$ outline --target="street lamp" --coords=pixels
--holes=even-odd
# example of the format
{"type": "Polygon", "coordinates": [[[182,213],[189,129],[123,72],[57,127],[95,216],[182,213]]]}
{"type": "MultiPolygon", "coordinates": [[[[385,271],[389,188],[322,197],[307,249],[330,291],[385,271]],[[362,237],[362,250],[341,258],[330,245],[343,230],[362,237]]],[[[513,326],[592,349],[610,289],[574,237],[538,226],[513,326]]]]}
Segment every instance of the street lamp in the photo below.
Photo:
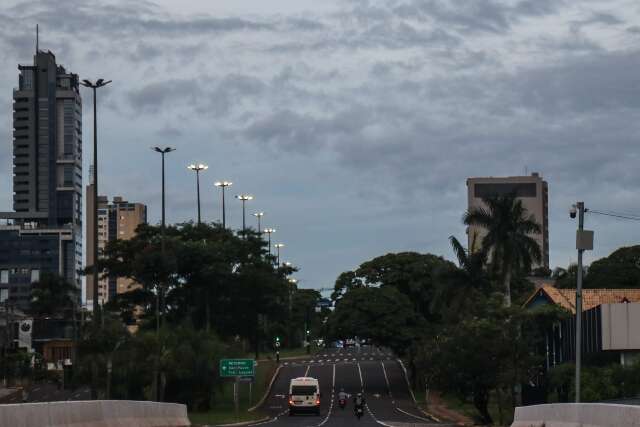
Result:
{"type": "Polygon", "coordinates": [[[222,191],[222,221],[223,229],[227,228],[226,227],[226,220],[225,199],[225,188],[231,186],[233,183],[229,181],[219,181],[214,183],[215,187],[220,187],[222,191]]]}
{"type": "Polygon", "coordinates": [[[259,233],[261,230],[261,219],[264,215],[264,212],[257,212],[253,214],[257,219],[258,224],[258,228],[257,229],[259,233]]]}
{"type": "MultiPolygon", "coordinates": [[[[166,226],[165,215],[165,205],[166,207],[165,198],[165,155],[170,152],[175,151],[175,148],[167,147],[162,148],[157,146],[152,148],[155,151],[161,154],[162,160],[162,203],[161,226],[161,255],[164,262],[165,256],[165,230],[166,226]]],[[[160,297],[161,289],[156,294],[156,324],[157,334],[159,334],[160,324],[160,312],[159,307],[161,298],[160,297]]],[[[159,287],[162,288],[163,284],[159,287]]]]}
{"type": "Polygon", "coordinates": [[[271,234],[276,232],[276,229],[272,228],[267,228],[262,231],[267,234],[268,234],[268,241],[269,255],[271,255],[271,234]]]}
{"type": "Polygon", "coordinates": [[[273,246],[276,248],[277,252],[277,264],[279,267],[280,261],[280,249],[285,246],[283,243],[277,243],[273,246]]]}
{"type": "Polygon", "coordinates": [[[244,194],[239,194],[241,195],[236,195],[235,197],[242,202],[242,228],[243,234],[245,233],[246,225],[245,210],[245,206],[246,202],[252,200],[253,196],[252,195],[244,194]]]}
{"type": "Polygon", "coordinates": [[[208,166],[204,164],[192,164],[186,167],[191,170],[196,172],[197,190],[197,222],[199,226],[201,223],[201,218],[200,197],[199,174],[201,170],[207,170],[208,166]]]}
{"type": "Polygon", "coordinates": [[[93,108],[94,118],[93,123],[94,127],[93,150],[93,200],[94,204],[93,209],[93,252],[94,256],[93,263],[93,287],[92,291],[94,317],[97,315],[99,309],[98,298],[98,270],[97,266],[98,256],[98,166],[97,143],[97,89],[106,85],[112,82],[111,80],[106,81],[101,78],[94,83],[87,79],[82,80],[81,85],[92,89],[93,93],[93,108]]]}

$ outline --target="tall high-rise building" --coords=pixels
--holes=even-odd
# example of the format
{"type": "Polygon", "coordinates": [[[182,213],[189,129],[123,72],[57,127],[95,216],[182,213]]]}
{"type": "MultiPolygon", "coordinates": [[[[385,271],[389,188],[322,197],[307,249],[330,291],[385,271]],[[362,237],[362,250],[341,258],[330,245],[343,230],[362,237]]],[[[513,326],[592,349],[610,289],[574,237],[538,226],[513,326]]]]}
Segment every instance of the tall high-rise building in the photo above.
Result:
{"type": "MultiPolygon", "coordinates": [[[[134,237],[137,227],[147,221],[146,205],[139,203],[131,203],[118,196],[114,197],[111,204],[106,196],[98,196],[98,256],[102,256],[105,247],[111,241],[121,239],[126,240],[134,237]]],[[[139,285],[127,278],[119,277],[100,277],[98,284],[98,295],[100,304],[104,304],[116,295],[135,289],[139,285]]],[[[90,215],[87,221],[86,233],[87,237],[87,265],[93,265],[94,260],[93,249],[93,220],[90,215]]],[[[86,285],[87,305],[92,306],[93,284],[93,277],[89,275],[86,279],[86,285]]],[[[93,198],[93,183],[87,186],[87,210],[92,211],[94,205],[93,198]]]]}
{"type": "Polygon", "coordinates": [[[19,65],[18,87],[13,91],[13,212],[0,212],[0,288],[8,298],[20,308],[28,308],[32,283],[38,280],[40,273],[49,272],[61,275],[80,289],[82,261],[82,108],[78,76],[57,64],[53,52],[37,50],[32,65],[19,65]]]}
{"type": "MultiPolygon", "coordinates": [[[[524,208],[532,215],[541,227],[542,233],[531,236],[539,243],[542,256],[542,262],[533,266],[549,268],[549,234],[548,211],[548,183],[537,173],[533,173],[529,176],[497,177],[476,177],[467,179],[468,195],[468,208],[485,207],[483,198],[505,195],[512,193],[516,195],[517,199],[521,200],[524,208]]],[[[481,227],[472,226],[467,230],[469,247],[473,250],[481,245],[485,232],[481,227]]]]}

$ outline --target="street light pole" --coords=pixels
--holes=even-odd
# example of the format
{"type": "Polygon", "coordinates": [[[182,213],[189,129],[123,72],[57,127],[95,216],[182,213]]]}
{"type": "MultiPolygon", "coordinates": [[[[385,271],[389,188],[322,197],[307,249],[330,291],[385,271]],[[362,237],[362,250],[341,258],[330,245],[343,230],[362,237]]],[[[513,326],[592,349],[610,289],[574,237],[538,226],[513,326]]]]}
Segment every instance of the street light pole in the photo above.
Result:
{"type": "Polygon", "coordinates": [[[257,212],[253,214],[257,219],[258,226],[257,230],[260,234],[262,232],[261,229],[261,219],[264,215],[264,212],[257,212]]]}
{"type": "Polygon", "coordinates": [[[245,203],[253,199],[253,196],[246,194],[239,194],[241,195],[236,195],[236,198],[242,202],[242,227],[243,235],[245,234],[246,228],[245,206],[245,203]]]}
{"type": "Polygon", "coordinates": [[[279,267],[280,263],[280,249],[285,246],[283,243],[278,243],[273,246],[277,249],[277,264],[279,267]]]}
{"type": "Polygon", "coordinates": [[[99,292],[98,294],[99,278],[97,265],[98,259],[98,166],[97,143],[97,89],[106,85],[112,82],[111,80],[106,81],[101,78],[94,83],[85,78],[80,84],[93,90],[93,111],[94,115],[93,120],[94,129],[93,148],[93,200],[94,204],[93,209],[93,253],[94,257],[93,262],[93,287],[92,291],[93,305],[93,310],[94,316],[98,316],[99,306],[98,300],[99,292]]]}
{"type": "Polygon", "coordinates": [[[199,175],[200,171],[208,169],[208,166],[204,164],[192,164],[186,167],[191,170],[196,172],[197,192],[197,224],[200,225],[201,223],[201,213],[200,194],[199,175]]]}
{"type": "Polygon", "coordinates": [[[271,234],[276,232],[276,229],[272,228],[266,228],[265,230],[264,228],[264,233],[268,234],[268,240],[269,256],[271,256],[271,234]]]}
{"type": "MultiPolygon", "coordinates": [[[[165,198],[165,155],[170,152],[175,151],[175,149],[171,147],[166,147],[162,148],[158,147],[153,147],[153,150],[161,154],[162,160],[162,203],[161,226],[161,255],[164,262],[165,256],[165,230],[166,226],[165,213],[165,205],[166,207],[165,198]]],[[[156,331],[159,336],[160,322],[160,310],[159,308],[162,297],[160,294],[163,290],[164,283],[161,283],[159,289],[156,293],[156,331]]]]}
{"type": "Polygon", "coordinates": [[[226,229],[226,219],[225,198],[225,188],[231,186],[233,183],[229,181],[219,181],[214,183],[214,185],[220,188],[221,188],[222,196],[222,223],[223,229],[226,229]]]}

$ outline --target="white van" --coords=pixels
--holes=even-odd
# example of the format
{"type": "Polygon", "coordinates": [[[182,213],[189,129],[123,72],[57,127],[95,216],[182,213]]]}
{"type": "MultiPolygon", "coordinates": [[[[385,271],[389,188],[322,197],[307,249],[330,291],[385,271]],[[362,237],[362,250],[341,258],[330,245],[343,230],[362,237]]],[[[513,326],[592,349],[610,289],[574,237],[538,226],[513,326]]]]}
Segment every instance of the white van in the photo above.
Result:
{"type": "Polygon", "coordinates": [[[300,412],[310,412],[320,415],[320,400],[321,396],[318,379],[309,377],[291,378],[289,390],[289,414],[293,415],[300,412]]]}

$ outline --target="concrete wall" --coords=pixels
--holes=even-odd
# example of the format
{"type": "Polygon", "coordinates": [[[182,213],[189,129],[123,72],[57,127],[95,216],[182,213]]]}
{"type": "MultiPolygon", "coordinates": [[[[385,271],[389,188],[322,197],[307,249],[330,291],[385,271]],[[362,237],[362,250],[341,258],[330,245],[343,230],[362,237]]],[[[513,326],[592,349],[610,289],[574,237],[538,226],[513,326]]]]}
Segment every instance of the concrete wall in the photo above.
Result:
{"type": "Polygon", "coordinates": [[[640,327],[640,304],[634,303],[620,303],[616,304],[601,304],[602,322],[602,350],[635,350],[640,349],[640,334],[638,330],[640,327]]]}
{"type": "Polygon", "coordinates": [[[550,404],[521,407],[516,408],[514,420],[512,427],[630,427],[640,427],[640,406],[590,403],[574,404],[550,404]]]}
{"type": "Polygon", "coordinates": [[[32,403],[0,405],[0,426],[23,427],[179,427],[190,426],[185,405],[168,403],[129,401],[69,401],[65,402],[32,403]]]}

